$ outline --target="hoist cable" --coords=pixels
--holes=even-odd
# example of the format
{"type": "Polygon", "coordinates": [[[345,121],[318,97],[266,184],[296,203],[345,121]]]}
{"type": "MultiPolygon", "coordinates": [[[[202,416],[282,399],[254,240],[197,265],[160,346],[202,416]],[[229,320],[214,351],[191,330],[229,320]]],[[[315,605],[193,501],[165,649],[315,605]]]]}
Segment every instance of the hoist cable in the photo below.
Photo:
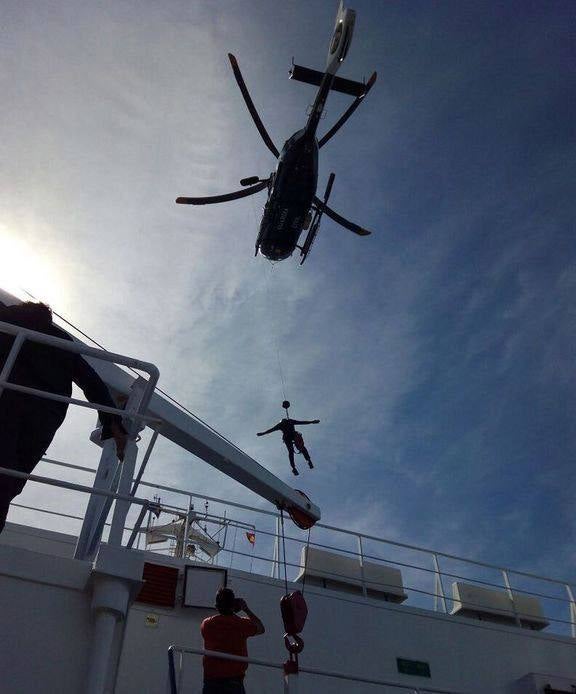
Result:
{"type": "Polygon", "coordinates": [[[283,554],[284,574],[285,590],[285,594],[288,595],[287,567],[286,548],[285,542],[284,519],[283,510],[281,507],[280,511],[281,529],[282,538],[283,554]]]}
{"type": "Polygon", "coordinates": [[[311,528],[308,528],[308,535],[305,550],[305,560],[303,570],[302,590],[301,591],[303,596],[305,589],[307,574],[308,554],[309,549],[311,528]]]}
{"type": "MultiPolygon", "coordinates": [[[[280,376],[283,400],[287,400],[286,393],[286,383],[280,355],[280,344],[277,330],[273,338],[275,343],[278,368],[280,376]]],[[[265,284],[268,303],[269,312],[272,313],[271,307],[272,307],[270,287],[274,265],[270,260],[270,270],[267,275],[265,284]]]]}

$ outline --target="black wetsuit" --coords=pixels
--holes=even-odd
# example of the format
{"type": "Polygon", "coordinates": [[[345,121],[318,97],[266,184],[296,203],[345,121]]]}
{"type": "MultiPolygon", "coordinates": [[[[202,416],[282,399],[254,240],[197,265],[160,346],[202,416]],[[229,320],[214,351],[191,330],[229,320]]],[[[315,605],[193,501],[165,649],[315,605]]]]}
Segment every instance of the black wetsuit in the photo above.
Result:
{"type": "Polygon", "coordinates": [[[304,457],[309,464],[311,463],[311,458],[305,446],[301,435],[295,430],[295,425],[303,425],[315,423],[314,421],[302,421],[285,418],[272,428],[263,433],[271,433],[274,431],[282,431],[283,441],[287,448],[291,466],[295,469],[294,456],[294,444],[298,450],[304,457]]]}
{"type": "MultiPolygon", "coordinates": [[[[44,454],[65,417],[68,404],[4,389],[0,395],[0,466],[30,474],[44,454]]],[[[53,347],[27,341],[22,347],[8,379],[9,382],[70,397],[72,393],[72,382],[77,384],[90,402],[111,407],[116,407],[104,382],[80,355],[53,347]]],[[[17,306],[6,307],[0,303],[0,321],[28,328],[63,339],[72,340],[68,334],[53,324],[42,329],[30,324],[29,315],[17,306]]],[[[0,533],[4,526],[10,503],[23,489],[26,480],[0,475],[0,533]]],[[[0,331],[0,372],[3,367],[15,337],[0,331]]],[[[98,413],[103,426],[103,438],[109,438],[111,422],[121,423],[121,417],[104,413],[98,413]]]]}

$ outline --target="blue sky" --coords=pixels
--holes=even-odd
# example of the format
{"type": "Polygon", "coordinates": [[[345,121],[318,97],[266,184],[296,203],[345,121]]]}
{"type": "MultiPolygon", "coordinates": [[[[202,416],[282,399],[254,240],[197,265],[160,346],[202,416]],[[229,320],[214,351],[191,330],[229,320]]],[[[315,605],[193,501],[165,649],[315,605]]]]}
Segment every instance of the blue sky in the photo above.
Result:
{"type": "MultiPolygon", "coordinates": [[[[17,3],[4,0],[0,68],[5,117],[0,128],[3,166],[0,172],[0,267],[5,288],[19,284],[45,299],[109,348],[157,363],[164,388],[291,484],[280,436],[257,439],[254,434],[279,420],[283,396],[277,362],[278,347],[295,418],[321,418],[322,424],[303,430],[317,467],[297,481],[321,507],[326,522],[494,562],[564,576],[575,572],[574,377],[575,314],[573,53],[574,5],[570,2],[356,2],[356,33],[341,75],[357,79],[378,70],[378,83],[350,122],[322,152],[319,189],[334,170],[333,208],[375,231],[369,239],[354,238],[326,219],[305,267],[290,259],[274,267],[252,253],[263,197],[207,208],[179,208],[172,202],[177,195],[212,194],[237,189],[240,177],[267,174],[275,166],[247,114],[227,62],[227,51],[235,53],[260,114],[278,145],[303,123],[313,89],[286,79],[291,59],[319,70],[323,65],[337,2],[185,2],[17,3]]],[[[148,472],[154,479],[252,503],[255,497],[166,443],[148,472]]],[[[76,441],[85,419],[74,413],[50,453],[69,458],[71,440],[87,464],[95,465],[94,450],[76,441]]],[[[336,119],[350,100],[336,93],[328,100],[325,128],[336,119]]]]}

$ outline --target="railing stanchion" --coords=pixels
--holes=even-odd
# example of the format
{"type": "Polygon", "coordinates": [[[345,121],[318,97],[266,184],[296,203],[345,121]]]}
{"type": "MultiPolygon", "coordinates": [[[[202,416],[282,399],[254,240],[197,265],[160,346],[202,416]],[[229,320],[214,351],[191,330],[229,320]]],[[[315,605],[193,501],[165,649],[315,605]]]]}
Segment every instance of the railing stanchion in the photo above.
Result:
{"type": "Polygon", "coordinates": [[[569,605],[571,628],[571,634],[573,638],[576,638],[576,603],[573,592],[569,584],[564,584],[569,598],[569,605]]]}
{"type": "MultiPolygon", "coordinates": [[[[128,439],[125,449],[118,492],[124,496],[130,495],[130,487],[136,465],[136,461],[138,450],[136,442],[132,439],[128,439]]],[[[111,527],[108,538],[108,544],[121,546],[127,515],[131,505],[130,502],[117,499],[113,513],[111,527]]]]}
{"type": "Polygon", "coordinates": [[[188,495],[188,508],[184,524],[184,531],[182,541],[181,554],[181,558],[185,558],[188,544],[188,536],[190,524],[190,518],[192,511],[192,497],[188,495]]]}
{"type": "Polygon", "coordinates": [[[11,373],[13,367],[19,352],[25,339],[25,335],[21,333],[18,333],[15,338],[0,374],[0,397],[5,387],[5,383],[11,373]]]}
{"type": "Polygon", "coordinates": [[[361,582],[363,595],[366,599],[367,595],[367,591],[365,578],[364,559],[362,537],[359,533],[357,536],[358,548],[359,562],[360,566],[361,582]]]}
{"type": "MultiPolygon", "coordinates": [[[[113,499],[94,494],[89,498],[84,516],[84,520],[77,540],[74,558],[79,559],[92,559],[95,555],[113,499]]],[[[101,442],[102,450],[99,463],[93,485],[94,490],[103,490],[113,493],[117,491],[118,469],[119,464],[116,454],[115,441],[111,438],[101,442]]]]}
{"type": "Polygon", "coordinates": [[[511,587],[507,571],[502,569],[502,575],[504,579],[505,584],[508,596],[510,600],[515,620],[518,627],[521,627],[521,621],[517,611],[513,593],[511,587]]]}
{"type": "Polygon", "coordinates": [[[447,614],[447,608],[442,579],[442,575],[440,570],[438,557],[436,553],[432,555],[435,571],[434,610],[438,612],[438,603],[442,603],[443,612],[447,614]]]}
{"type": "Polygon", "coordinates": [[[128,548],[132,548],[135,540],[140,534],[141,527],[145,516],[149,509],[149,506],[142,506],[138,517],[135,523],[130,536],[128,540],[126,545],[128,548]]]}
{"type": "Polygon", "coordinates": [[[153,426],[154,430],[146,451],[140,468],[133,482],[133,485],[131,491],[131,495],[135,495],[150,457],[155,444],[159,435],[159,426],[153,426]]]}
{"type": "MultiPolygon", "coordinates": [[[[126,496],[134,496],[138,485],[133,483],[138,453],[138,447],[136,442],[138,434],[142,427],[140,421],[134,418],[147,406],[146,393],[146,381],[140,377],[131,385],[131,391],[125,406],[125,412],[124,423],[128,432],[128,439],[126,443],[118,488],[119,493],[126,496]]],[[[123,531],[130,508],[130,503],[117,500],[114,509],[108,543],[122,546],[123,531]]]]}
{"type": "Polygon", "coordinates": [[[273,548],[272,567],[271,574],[271,578],[279,578],[279,567],[278,563],[279,557],[279,541],[280,529],[279,525],[280,523],[279,518],[276,514],[275,519],[275,528],[273,548]]]}

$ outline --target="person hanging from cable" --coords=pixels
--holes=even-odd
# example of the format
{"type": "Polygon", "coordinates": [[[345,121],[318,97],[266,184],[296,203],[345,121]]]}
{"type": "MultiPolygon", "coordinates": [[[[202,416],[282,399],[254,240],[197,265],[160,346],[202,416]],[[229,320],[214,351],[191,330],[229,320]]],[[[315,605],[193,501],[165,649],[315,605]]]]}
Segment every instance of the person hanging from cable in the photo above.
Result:
{"type": "Polygon", "coordinates": [[[295,425],[301,425],[316,424],[320,422],[318,419],[309,421],[290,419],[288,411],[290,406],[290,402],[286,400],[282,403],[282,407],[286,410],[286,418],[282,419],[277,425],[263,432],[258,432],[256,436],[262,436],[277,431],[281,431],[284,443],[288,451],[289,461],[294,475],[298,475],[299,473],[295,465],[294,458],[294,447],[296,447],[297,451],[303,455],[308,464],[311,469],[314,467],[302,436],[300,432],[296,431],[295,425]]]}

